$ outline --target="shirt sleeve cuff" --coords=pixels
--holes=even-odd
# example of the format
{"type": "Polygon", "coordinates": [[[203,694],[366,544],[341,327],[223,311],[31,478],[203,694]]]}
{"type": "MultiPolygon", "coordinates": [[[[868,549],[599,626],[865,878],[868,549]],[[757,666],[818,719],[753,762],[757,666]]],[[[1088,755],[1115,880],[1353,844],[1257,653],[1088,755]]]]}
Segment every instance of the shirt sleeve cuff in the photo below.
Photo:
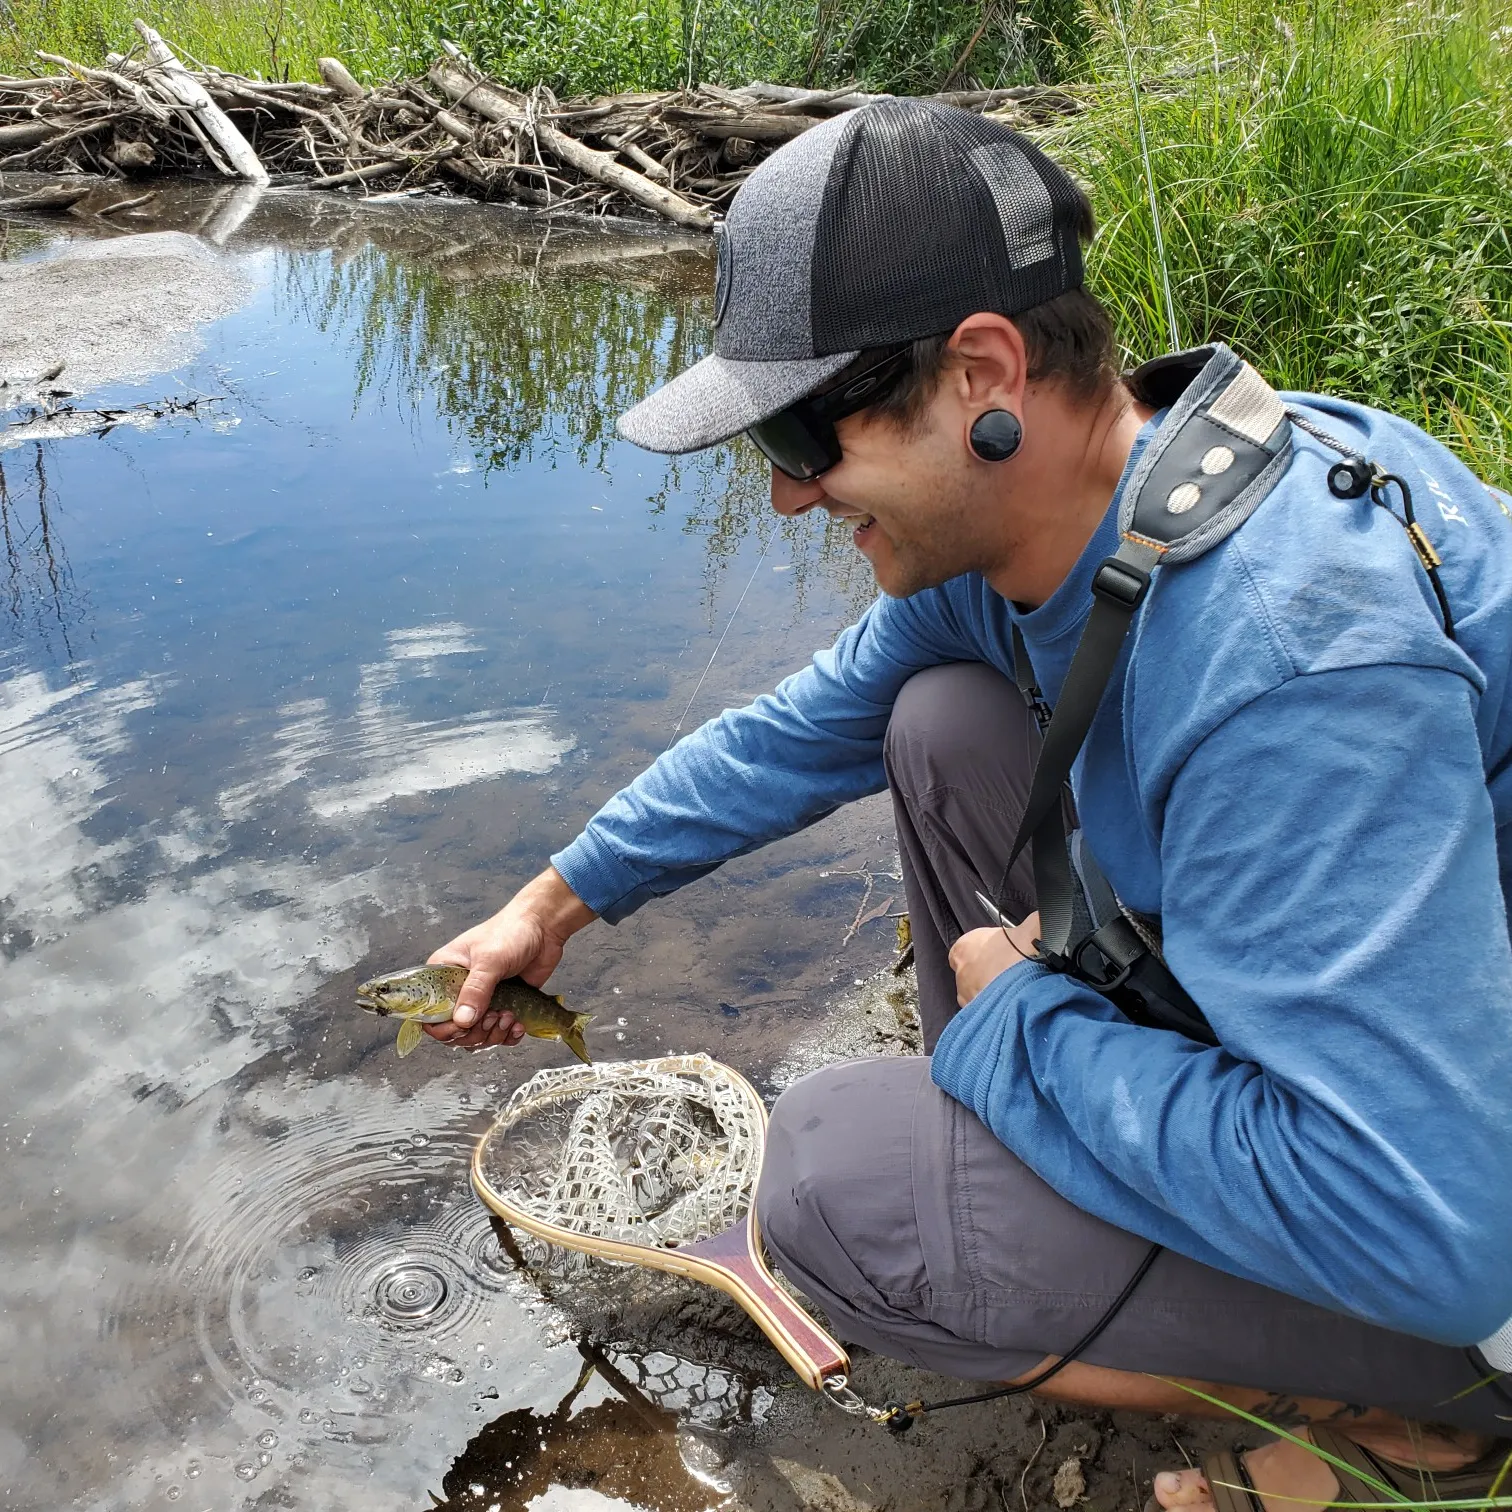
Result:
{"type": "Polygon", "coordinates": [[[1031,982],[1051,974],[1049,968],[1034,960],[1025,960],[1010,967],[991,980],[967,1005],[959,1010],[947,1023],[933,1052],[932,1076],[937,1085],[961,1101],[971,1103],[963,1091],[979,1072],[992,1069],[979,1064],[983,1057],[983,1046],[994,1039],[992,1029],[1031,982]]]}
{"type": "Polygon", "coordinates": [[[653,896],[652,889],[590,829],[584,831],[564,849],[550,857],[551,864],[580,899],[606,922],[616,924],[634,912],[653,896]]]}

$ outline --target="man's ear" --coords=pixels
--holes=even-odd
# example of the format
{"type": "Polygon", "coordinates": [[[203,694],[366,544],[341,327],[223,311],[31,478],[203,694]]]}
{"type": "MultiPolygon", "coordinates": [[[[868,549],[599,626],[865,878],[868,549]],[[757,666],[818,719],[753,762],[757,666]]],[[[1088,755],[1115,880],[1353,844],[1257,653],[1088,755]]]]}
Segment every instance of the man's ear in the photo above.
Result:
{"type": "Polygon", "coordinates": [[[1021,414],[1027,378],[1027,356],[1021,331],[1006,316],[984,312],[967,317],[955,330],[948,347],[952,355],[950,374],[956,384],[958,396],[968,407],[978,410],[1002,409],[1021,414]]]}

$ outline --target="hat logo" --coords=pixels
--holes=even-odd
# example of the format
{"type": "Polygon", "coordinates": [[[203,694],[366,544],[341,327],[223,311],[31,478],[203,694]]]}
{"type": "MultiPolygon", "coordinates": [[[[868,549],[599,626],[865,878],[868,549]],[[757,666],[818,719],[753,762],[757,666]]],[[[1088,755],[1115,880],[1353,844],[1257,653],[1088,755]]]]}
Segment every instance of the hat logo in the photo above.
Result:
{"type": "Polygon", "coordinates": [[[712,227],[716,257],[714,322],[717,328],[724,318],[730,297],[732,278],[732,251],[726,224],[721,220],[712,227]]]}

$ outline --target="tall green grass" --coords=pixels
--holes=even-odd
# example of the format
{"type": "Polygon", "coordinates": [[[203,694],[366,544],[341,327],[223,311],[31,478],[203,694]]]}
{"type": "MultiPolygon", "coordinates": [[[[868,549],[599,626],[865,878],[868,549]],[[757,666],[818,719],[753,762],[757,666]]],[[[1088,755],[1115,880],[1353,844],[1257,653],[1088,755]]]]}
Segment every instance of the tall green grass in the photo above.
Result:
{"type": "MultiPolygon", "coordinates": [[[[1512,483],[1512,31],[1483,0],[1452,7],[1440,0],[1314,0],[1273,10],[1234,0],[1164,0],[1124,11],[1141,92],[1181,344],[1227,340],[1282,386],[1325,391],[1394,409],[1455,444],[1487,480],[1512,483]]],[[[1090,276],[1114,309],[1132,357],[1147,356],[1172,344],[1124,48],[1116,11],[1099,12],[1085,68],[1096,108],[1048,135],[1045,144],[1087,179],[1102,223],[1090,276]]]]}
{"type": "Polygon", "coordinates": [[[544,81],[563,95],[633,89],[669,89],[703,81],[739,85],[755,77],[824,87],[854,80],[871,89],[920,92],[948,86],[990,86],[1058,76],[1073,65],[1087,31],[1078,0],[946,0],[484,0],[169,0],[13,0],[0,4],[0,71],[34,66],[38,46],[89,62],[132,43],[131,17],[140,13],[189,55],[251,75],[312,77],[321,54],[339,54],[358,74],[376,78],[420,70],[436,55],[441,39],[457,42],[491,73],[523,88],[544,81]]]}

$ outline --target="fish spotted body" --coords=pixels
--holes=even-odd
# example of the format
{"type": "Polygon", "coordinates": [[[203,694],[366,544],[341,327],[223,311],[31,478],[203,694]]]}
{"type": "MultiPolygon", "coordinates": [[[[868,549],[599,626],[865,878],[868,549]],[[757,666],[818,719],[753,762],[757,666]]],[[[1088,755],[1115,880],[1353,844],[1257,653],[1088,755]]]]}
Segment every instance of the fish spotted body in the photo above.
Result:
{"type": "MultiPolygon", "coordinates": [[[[402,1019],[397,1045],[399,1056],[407,1056],[422,1039],[420,1025],[451,1020],[459,993],[469,973],[465,967],[432,964],[387,974],[358,985],[357,1004],[368,1012],[402,1019]]],[[[495,988],[488,1008],[511,1014],[532,1037],[558,1039],[586,1063],[591,1063],[582,1031],[593,1015],[573,1012],[562,1005],[562,1001],[515,977],[500,981],[495,988]]]]}

